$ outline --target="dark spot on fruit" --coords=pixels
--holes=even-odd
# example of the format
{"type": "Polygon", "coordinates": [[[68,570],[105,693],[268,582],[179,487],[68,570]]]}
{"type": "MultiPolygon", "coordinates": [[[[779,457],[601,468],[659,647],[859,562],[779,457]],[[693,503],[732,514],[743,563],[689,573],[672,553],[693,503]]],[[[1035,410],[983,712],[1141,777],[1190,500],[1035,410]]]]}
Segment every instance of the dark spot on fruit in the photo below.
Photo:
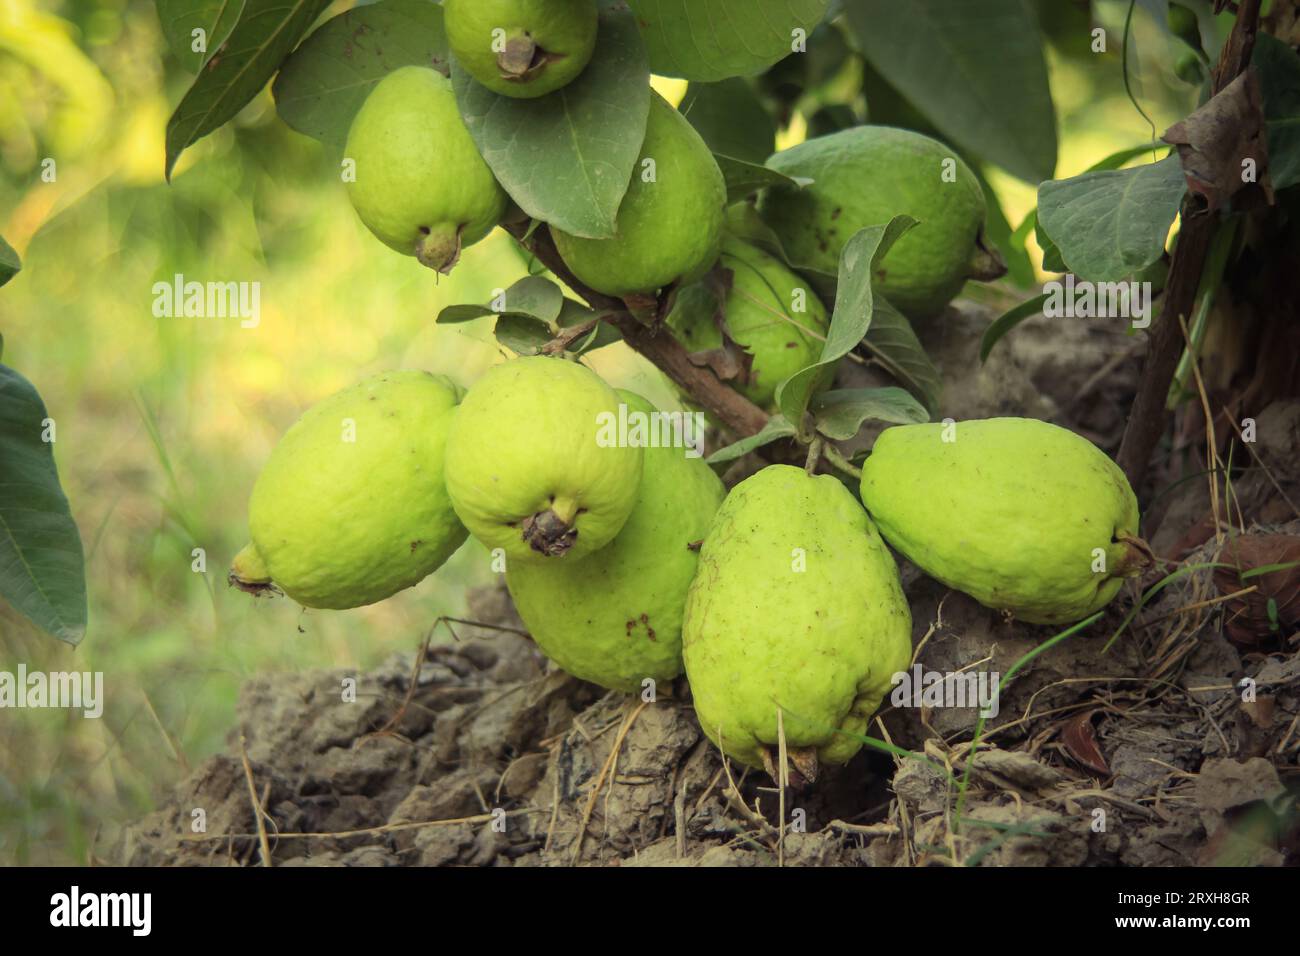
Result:
{"type": "Polygon", "coordinates": [[[831,217],[832,220],[838,219],[842,212],[842,207],[837,206],[832,212],[831,217]]]}
{"type": "Polygon", "coordinates": [[[421,235],[430,235],[430,228],[426,226],[420,226],[418,230],[421,235]]]}
{"type": "Polygon", "coordinates": [[[410,550],[413,554],[422,543],[421,539],[410,542],[410,550]]]}
{"type": "Polygon", "coordinates": [[[699,552],[703,542],[703,538],[701,540],[690,542],[686,545],[687,549],[694,552],[699,552]]]}
{"type": "Polygon", "coordinates": [[[797,348],[799,343],[791,341],[786,343],[785,348],[797,348]]]}

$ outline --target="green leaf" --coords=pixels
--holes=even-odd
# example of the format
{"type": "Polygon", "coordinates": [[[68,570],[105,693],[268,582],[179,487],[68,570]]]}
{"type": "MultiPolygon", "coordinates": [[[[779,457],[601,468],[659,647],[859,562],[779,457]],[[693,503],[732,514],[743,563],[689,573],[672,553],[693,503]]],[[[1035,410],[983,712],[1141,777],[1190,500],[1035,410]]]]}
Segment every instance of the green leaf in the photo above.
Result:
{"type": "Polygon", "coordinates": [[[330,0],[247,0],[238,21],[222,46],[211,56],[182,99],[167,124],[165,174],[169,181],[176,162],[185,149],[232,118],[260,92],[281,63],[323,10],[329,6],[330,0]]]}
{"type": "Polygon", "coordinates": [[[448,74],[448,52],[441,7],[429,0],[383,0],[377,3],[356,7],[325,22],[286,59],[271,87],[278,114],[291,129],[342,149],[352,121],[371,90],[389,72],[408,65],[427,66],[448,74]]]}
{"type": "Polygon", "coordinates": [[[758,448],[784,438],[794,437],[797,433],[795,428],[780,415],[773,415],[759,432],[716,451],[706,459],[708,464],[719,464],[735,460],[758,448]]]}
{"type": "Polygon", "coordinates": [[[797,185],[796,181],[780,173],[763,166],[716,153],[714,157],[723,174],[727,190],[728,204],[734,204],[766,187],[779,184],[791,186],[797,185]]]}
{"type": "Polygon", "coordinates": [[[592,238],[613,237],[617,212],[632,177],[644,134],[650,103],[649,73],[643,47],[633,19],[622,7],[602,8],[596,54],[579,78],[554,93],[536,99],[514,99],[496,94],[476,82],[452,58],[452,79],[463,118],[479,150],[502,186],[526,213],[570,234],[592,238]]]}
{"type": "Polygon", "coordinates": [[[774,151],[776,130],[774,122],[749,84],[738,78],[731,78],[717,83],[692,83],[679,107],[680,111],[700,134],[713,153],[761,166],[774,151]]]}
{"type": "Polygon", "coordinates": [[[917,223],[909,216],[895,216],[888,224],[867,227],[854,234],[845,245],[840,256],[838,281],[833,313],[825,342],[818,362],[796,373],[778,387],[776,398],[778,409],[788,422],[802,423],[809,401],[817,386],[833,374],[834,366],[863,340],[870,326],[873,313],[872,281],[876,264],[898,238],[917,223]]]}
{"type": "Polygon", "coordinates": [[[230,34],[244,6],[244,0],[156,0],[156,7],[163,34],[172,53],[188,73],[197,74],[211,52],[217,50],[230,34]],[[195,42],[194,30],[204,30],[204,50],[197,52],[192,48],[195,42]]]}
{"type": "Polygon", "coordinates": [[[1177,156],[1172,156],[1155,163],[1127,169],[1090,172],[1064,180],[1044,182],[1039,189],[1038,220],[1059,248],[1063,263],[1079,277],[1091,281],[1116,281],[1146,267],[1163,254],[1166,238],[1186,189],[1182,167],[1177,156]]]}
{"type": "Polygon", "coordinates": [[[463,304],[448,306],[441,311],[436,319],[437,323],[453,323],[469,321],[489,315],[513,315],[532,318],[550,326],[554,325],[569,302],[558,285],[549,279],[541,276],[526,276],[501,292],[499,301],[495,299],[487,305],[463,304]]]}
{"type": "Polygon", "coordinates": [[[913,424],[929,421],[931,415],[907,391],[896,387],[830,390],[817,397],[810,407],[819,433],[832,440],[842,441],[854,438],[866,420],[878,420],[898,424],[913,424]]]}
{"type": "Polygon", "coordinates": [[[1028,318],[1040,314],[1049,295],[1045,293],[1017,305],[995,320],[986,330],[981,340],[980,353],[981,362],[986,361],[994,345],[1009,331],[1028,318]]]}
{"type": "Polygon", "coordinates": [[[1042,266],[1045,272],[1064,273],[1069,271],[1068,267],[1063,260],[1059,248],[1047,233],[1041,222],[1037,218],[1036,208],[1027,219],[1034,231],[1036,240],[1043,254],[1042,266]]]}
{"type": "Polygon", "coordinates": [[[1056,119],[1049,87],[1040,29],[1029,4],[1019,0],[908,0],[905,15],[896,0],[853,0],[844,10],[863,53],[881,75],[933,122],[937,129],[956,144],[1032,184],[1052,177],[1057,158],[1056,119]]]}
{"type": "Polygon", "coordinates": [[[870,326],[861,345],[926,407],[931,417],[937,412],[942,386],[941,375],[923,348],[909,320],[882,297],[876,297],[870,326]]]}
{"type": "Polygon", "coordinates": [[[1282,190],[1300,182],[1300,56],[1283,41],[1260,31],[1252,56],[1252,64],[1258,71],[1263,95],[1269,160],[1269,174],[1274,190],[1282,190]]]}
{"type": "Polygon", "coordinates": [[[17,252],[0,236],[0,286],[4,285],[16,274],[21,270],[21,262],[17,252]]]}
{"type": "Polygon", "coordinates": [[[506,313],[498,316],[494,331],[496,339],[504,346],[519,355],[524,356],[537,355],[541,348],[553,339],[553,330],[545,323],[530,316],[506,313]]]}
{"type": "Polygon", "coordinates": [[[794,52],[795,30],[802,30],[804,38],[821,22],[829,6],[829,0],[628,0],[643,34],[653,73],[706,82],[756,74],[794,52]]]}
{"type": "Polygon", "coordinates": [[[15,608],[43,630],[70,644],[78,644],[84,635],[88,620],[82,544],[66,498],[60,487],[51,444],[43,439],[47,412],[32,383],[8,367],[0,365],[0,594],[15,608]]]}

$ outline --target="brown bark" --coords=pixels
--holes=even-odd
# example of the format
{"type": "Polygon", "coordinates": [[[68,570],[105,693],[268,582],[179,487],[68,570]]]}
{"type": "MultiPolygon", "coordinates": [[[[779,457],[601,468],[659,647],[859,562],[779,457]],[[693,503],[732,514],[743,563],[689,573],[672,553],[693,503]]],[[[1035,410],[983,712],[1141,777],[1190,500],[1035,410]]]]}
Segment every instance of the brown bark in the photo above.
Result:
{"type": "MultiPolygon", "coordinates": [[[[1180,318],[1189,322],[1209,247],[1218,223],[1217,216],[1203,212],[1202,199],[1189,195],[1182,205],[1182,226],[1173,254],[1160,318],[1152,335],[1142,379],[1129,416],[1117,460],[1132,485],[1137,488],[1144,478],[1153,451],[1167,425],[1166,400],[1184,343],[1180,318]]],[[[1241,0],[1232,32],[1224,45],[1214,76],[1213,92],[1217,94],[1249,66],[1257,32],[1261,0],[1241,0]]]]}

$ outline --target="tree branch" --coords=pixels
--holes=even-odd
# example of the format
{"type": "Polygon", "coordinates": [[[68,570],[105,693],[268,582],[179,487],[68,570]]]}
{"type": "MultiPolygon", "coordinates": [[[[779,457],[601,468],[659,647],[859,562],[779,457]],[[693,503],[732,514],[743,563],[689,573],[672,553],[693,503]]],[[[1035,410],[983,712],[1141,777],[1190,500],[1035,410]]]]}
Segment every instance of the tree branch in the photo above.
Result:
{"type": "MultiPolygon", "coordinates": [[[[1188,195],[1182,203],[1180,232],[1173,253],[1159,321],[1152,334],[1141,381],[1131,409],[1117,458],[1131,485],[1138,487],[1144,478],[1153,451],[1165,430],[1167,419],[1165,404],[1184,344],[1180,323],[1191,315],[1211,241],[1219,222],[1217,216],[1204,212],[1197,197],[1188,195]]],[[[1213,93],[1218,93],[1246,69],[1250,62],[1257,33],[1261,0],[1241,0],[1232,31],[1222,50],[1214,75],[1213,93]]]]}
{"type": "Polygon", "coordinates": [[[519,223],[507,223],[502,226],[558,278],[596,310],[607,314],[602,317],[617,328],[628,345],[658,367],[697,404],[711,413],[723,424],[740,437],[747,437],[760,431],[769,419],[766,413],[719,379],[709,368],[694,365],[686,351],[661,324],[647,325],[632,315],[623,301],[592,290],[575,277],[563,262],[546,227],[539,227],[526,239],[527,221],[519,223]]]}

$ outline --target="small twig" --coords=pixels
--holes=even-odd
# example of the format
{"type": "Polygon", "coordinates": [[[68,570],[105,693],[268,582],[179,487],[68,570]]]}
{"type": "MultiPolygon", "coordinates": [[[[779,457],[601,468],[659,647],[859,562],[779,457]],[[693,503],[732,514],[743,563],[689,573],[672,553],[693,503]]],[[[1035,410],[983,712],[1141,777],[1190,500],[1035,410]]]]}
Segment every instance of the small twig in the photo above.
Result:
{"type": "Polygon", "coordinates": [[[822,449],[822,455],[830,465],[848,476],[860,481],[862,477],[862,470],[851,464],[838,450],[833,444],[826,442],[822,449]]]}
{"type": "Polygon", "coordinates": [[[252,805],[259,843],[261,849],[262,863],[264,867],[272,867],[270,848],[264,821],[264,813],[262,805],[257,796],[251,765],[246,750],[245,734],[241,731],[239,739],[240,745],[241,759],[246,779],[250,801],[252,805]]]}
{"type": "Polygon", "coordinates": [[[582,817],[575,842],[571,862],[576,865],[580,858],[587,828],[598,796],[628,732],[636,719],[649,702],[643,700],[623,723],[616,738],[612,743],[610,752],[593,787],[582,817]]]}
{"type": "Polygon", "coordinates": [[[715,415],[724,425],[742,438],[758,433],[767,422],[768,416],[756,405],[718,379],[711,369],[693,364],[688,351],[659,323],[647,325],[634,316],[623,301],[592,290],[573,275],[562,260],[546,228],[538,228],[528,237],[526,223],[504,224],[505,229],[553,274],[602,315],[602,319],[615,326],[630,347],[644,356],[662,371],[696,403],[715,415]]]}

